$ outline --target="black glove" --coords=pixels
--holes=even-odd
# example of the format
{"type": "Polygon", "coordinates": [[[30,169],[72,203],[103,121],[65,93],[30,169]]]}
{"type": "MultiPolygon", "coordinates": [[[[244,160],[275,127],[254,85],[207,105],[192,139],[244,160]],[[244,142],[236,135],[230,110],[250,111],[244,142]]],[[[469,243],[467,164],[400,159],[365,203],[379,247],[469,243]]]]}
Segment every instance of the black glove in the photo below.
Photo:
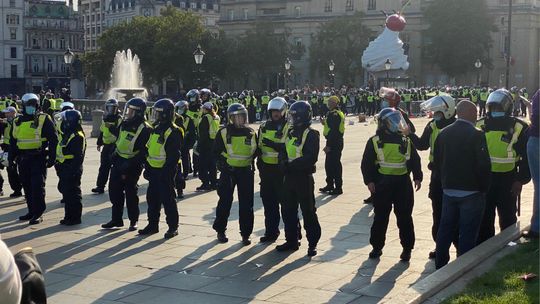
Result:
{"type": "Polygon", "coordinates": [[[56,160],[51,158],[48,159],[46,164],[47,168],[51,168],[52,167],[56,164],[56,160]]]}

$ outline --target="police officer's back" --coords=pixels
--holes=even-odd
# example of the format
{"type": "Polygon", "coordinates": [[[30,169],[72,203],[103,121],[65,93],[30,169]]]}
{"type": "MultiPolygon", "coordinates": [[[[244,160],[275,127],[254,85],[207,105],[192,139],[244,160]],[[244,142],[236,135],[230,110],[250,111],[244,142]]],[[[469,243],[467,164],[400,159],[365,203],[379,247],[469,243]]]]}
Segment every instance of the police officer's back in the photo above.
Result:
{"type": "Polygon", "coordinates": [[[100,129],[100,133],[97,140],[97,150],[100,151],[100,166],[98,171],[98,175],[96,183],[96,187],[91,190],[94,193],[102,194],[109,177],[110,172],[112,155],[115,149],[115,143],[118,137],[120,124],[122,120],[118,109],[119,105],[118,101],[115,99],[109,99],[105,104],[105,111],[100,129]]]}

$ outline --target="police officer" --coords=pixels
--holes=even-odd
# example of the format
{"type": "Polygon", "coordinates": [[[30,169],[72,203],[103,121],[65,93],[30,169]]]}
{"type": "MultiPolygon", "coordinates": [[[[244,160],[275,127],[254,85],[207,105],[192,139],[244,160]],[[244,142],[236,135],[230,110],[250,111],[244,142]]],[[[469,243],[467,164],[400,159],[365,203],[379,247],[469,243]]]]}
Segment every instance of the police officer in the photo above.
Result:
{"type": "MultiPolygon", "coordinates": [[[[189,149],[185,148],[187,139],[189,139],[188,132],[194,133],[194,127],[193,123],[190,119],[185,113],[188,107],[188,101],[182,100],[176,103],[174,107],[175,115],[174,123],[182,130],[183,140],[180,151],[181,155],[181,161],[179,161],[177,170],[175,178],[176,198],[179,199],[183,198],[183,191],[186,185],[184,178],[188,176],[183,173],[184,170],[189,171],[189,149]],[[187,167],[183,167],[186,165],[184,162],[184,156],[185,158],[185,162],[187,162],[187,167]],[[191,131],[187,130],[191,129],[191,131]]],[[[194,142],[190,142],[191,146],[194,142]]]]}
{"type": "Polygon", "coordinates": [[[109,99],[105,104],[105,111],[100,129],[100,133],[97,140],[97,150],[101,152],[100,157],[100,165],[97,178],[96,187],[91,190],[94,193],[100,194],[104,193],[104,189],[109,177],[110,172],[112,155],[115,149],[115,143],[117,139],[119,131],[119,127],[122,120],[118,108],[119,102],[115,99],[109,99]]]}
{"type": "Polygon", "coordinates": [[[82,199],[80,186],[83,169],[83,164],[86,147],[86,139],[81,125],[82,117],[79,111],[71,109],[61,112],[61,135],[57,147],[56,159],[57,163],[55,167],[57,175],[59,178],[58,185],[58,189],[62,196],[62,200],[64,203],[65,215],[59,224],[69,226],[76,225],[81,223],[82,207],[82,199]]]}
{"type": "Polygon", "coordinates": [[[522,186],[530,181],[530,173],[527,156],[526,145],[528,138],[528,125],[519,119],[511,116],[513,104],[511,93],[505,89],[499,89],[490,94],[486,103],[487,116],[477,122],[477,127],[484,130],[491,160],[491,168],[492,174],[490,186],[486,195],[486,205],[483,218],[478,237],[478,244],[495,235],[495,209],[499,217],[499,226],[502,230],[516,223],[516,201],[521,192],[522,186]]]}
{"type": "Polygon", "coordinates": [[[253,159],[257,149],[257,137],[255,131],[247,126],[248,113],[246,108],[242,104],[235,103],[228,107],[227,113],[228,119],[226,126],[219,130],[215,140],[213,149],[220,174],[218,186],[218,191],[219,199],[216,210],[216,217],[212,227],[217,233],[218,242],[224,243],[228,241],[225,233],[233,199],[234,186],[238,186],[239,215],[240,233],[242,237],[242,243],[246,246],[251,244],[250,237],[253,229],[254,219],[253,207],[254,177],[253,159]]]}
{"type": "MultiPolygon", "coordinates": [[[[192,163],[189,159],[187,164],[190,164],[189,170],[184,172],[184,174],[191,172],[193,172],[193,177],[197,177],[199,169],[199,163],[198,156],[194,147],[198,139],[198,135],[196,130],[200,121],[201,115],[201,105],[200,92],[196,89],[191,89],[186,95],[187,100],[189,104],[186,114],[193,122],[195,129],[193,134],[195,141],[193,146],[188,149],[193,149],[192,163]]],[[[189,156],[189,150],[188,153],[189,156]]]]}
{"type": "Polygon", "coordinates": [[[486,103],[488,98],[490,94],[488,91],[488,88],[485,87],[481,89],[479,96],[479,103],[478,101],[479,109],[479,115],[480,117],[484,117],[486,114],[486,103]]]}
{"type": "Polygon", "coordinates": [[[410,261],[411,252],[414,247],[415,237],[412,215],[414,200],[414,192],[409,175],[412,170],[415,187],[417,191],[420,189],[422,178],[420,158],[411,140],[401,134],[407,129],[407,125],[400,111],[392,108],[384,108],[378,115],[378,127],[375,136],[371,137],[366,144],[361,165],[364,182],[373,196],[374,218],[371,230],[370,243],[373,248],[368,257],[374,259],[381,257],[385,241],[389,218],[393,206],[397,221],[400,239],[403,250],[400,256],[401,261],[410,261]]]}
{"type": "Polygon", "coordinates": [[[325,192],[331,195],[339,195],[343,193],[342,188],[343,181],[342,176],[342,171],[341,156],[344,145],[343,141],[343,137],[345,129],[345,115],[339,108],[339,99],[336,95],[329,97],[328,104],[329,111],[326,118],[321,121],[324,127],[323,134],[327,140],[326,145],[323,150],[326,154],[325,164],[326,178],[326,186],[318,190],[321,192],[325,192]]]}
{"type": "Polygon", "coordinates": [[[217,182],[216,161],[212,151],[213,144],[220,126],[220,118],[216,113],[211,102],[205,102],[202,107],[203,114],[200,122],[198,126],[198,143],[197,147],[199,155],[199,164],[201,185],[195,189],[198,191],[207,191],[217,189],[217,182]]]}
{"type": "Polygon", "coordinates": [[[268,106],[271,99],[269,94],[268,91],[267,92],[266,89],[261,97],[261,102],[262,110],[261,119],[268,119],[269,117],[268,110],[268,106]]]}
{"type": "Polygon", "coordinates": [[[175,199],[174,180],[180,158],[180,151],[183,138],[183,130],[174,124],[174,103],[169,99],[160,99],[154,105],[152,109],[152,120],[155,121],[153,130],[146,145],[146,163],[144,176],[149,182],[146,196],[148,205],[148,224],[145,228],[138,231],[139,235],[147,235],[159,232],[159,221],[161,205],[162,203],[165,212],[168,229],[164,236],[167,239],[178,235],[179,217],[175,199]]]}
{"type": "Polygon", "coordinates": [[[112,163],[111,174],[109,182],[109,195],[112,206],[112,219],[101,227],[107,229],[118,227],[123,227],[123,218],[124,202],[127,207],[130,224],[129,231],[136,231],[139,217],[139,208],[138,187],[137,182],[142,171],[143,164],[145,161],[144,156],[145,147],[152,129],[145,121],[146,103],[144,99],[136,97],[129,100],[124,107],[123,120],[119,128],[119,133],[112,159],[112,163]]]}
{"type": "MultiPolygon", "coordinates": [[[[3,140],[0,146],[3,152],[9,157],[10,140],[11,132],[14,119],[17,115],[17,110],[13,107],[9,106],[2,111],[5,118],[5,120],[1,125],[3,132],[3,140]]],[[[8,177],[8,181],[11,188],[14,192],[9,195],[9,197],[13,198],[22,196],[22,185],[18,173],[17,166],[8,164],[6,168],[8,177]]],[[[3,179],[0,174],[1,185],[3,185],[3,179]]],[[[3,158],[3,160],[7,160],[7,158],[3,158]]],[[[3,196],[3,191],[0,191],[2,194],[3,196]]]]}
{"type": "Polygon", "coordinates": [[[19,220],[28,220],[31,225],[37,224],[42,222],[42,215],[46,208],[45,201],[45,184],[47,169],[55,165],[56,159],[56,146],[58,141],[56,131],[54,124],[49,116],[39,112],[40,101],[38,96],[32,93],[28,93],[22,96],[23,115],[16,117],[13,123],[12,133],[10,138],[9,159],[10,167],[15,161],[18,165],[19,172],[23,187],[28,208],[28,212],[26,215],[19,217],[19,220]]]}
{"type": "Polygon", "coordinates": [[[312,110],[310,104],[305,101],[297,101],[290,106],[289,113],[290,130],[287,137],[285,147],[287,157],[285,161],[281,162],[281,166],[284,173],[284,199],[281,207],[285,233],[286,242],[276,247],[276,251],[294,251],[299,249],[298,210],[299,205],[302,212],[308,243],[307,256],[314,256],[318,253],[316,248],[321,235],[321,228],[317,217],[315,204],[313,175],[319,152],[319,133],[311,128],[312,110]]]}
{"type": "Polygon", "coordinates": [[[288,134],[289,126],[286,120],[287,103],[282,97],[276,97],[269,102],[267,108],[269,116],[268,120],[262,123],[258,132],[258,146],[260,151],[260,155],[257,160],[257,166],[259,170],[260,178],[260,194],[264,208],[265,224],[265,235],[259,239],[261,243],[270,243],[276,241],[280,233],[279,228],[280,217],[279,204],[283,202],[283,173],[280,168],[279,163],[280,159],[285,158],[285,142],[288,134]]]}
{"type": "MultiPolygon", "coordinates": [[[[421,107],[424,111],[433,113],[433,118],[426,126],[420,138],[416,134],[407,132],[403,135],[408,135],[417,149],[422,151],[430,149],[428,169],[432,170],[433,154],[435,141],[441,130],[455,121],[456,107],[455,99],[450,96],[435,96],[422,103],[421,107]]],[[[432,216],[433,220],[432,229],[432,239],[436,241],[441,216],[443,191],[440,177],[432,171],[429,187],[429,197],[432,203],[432,216]]],[[[428,254],[430,259],[435,259],[435,249],[428,254]]]]}

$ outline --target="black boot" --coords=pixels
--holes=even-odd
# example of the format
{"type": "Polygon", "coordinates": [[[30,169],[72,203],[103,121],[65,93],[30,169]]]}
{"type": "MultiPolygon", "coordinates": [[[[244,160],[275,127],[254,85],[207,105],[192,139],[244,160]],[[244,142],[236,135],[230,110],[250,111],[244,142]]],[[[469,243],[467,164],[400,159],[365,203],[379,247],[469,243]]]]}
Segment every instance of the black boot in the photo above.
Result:
{"type": "Polygon", "coordinates": [[[338,188],[328,191],[328,194],[331,195],[337,195],[335,196],[343,194],[342,188],[338,188]]]}
{"type": "Polygon", "coordinates": [[[104,188],[102,187],[96,187],[92,189],[91,192],[98,194],[103,194],[104,192],[104,188]]]}
{"type": "Polygon", "coordinates": [[[217,239],[219,243],[227,243],[228,241],[228,239],[225,233],[226,232],[218,232],[217,235],[217,239]]]}
{"type": "Polygon", "coordinates": [[[260,238],[260,243],[272,243],[276,241],[279,235],[266,235],[260,238]]]}
{"type": "Polygon", "coordinates": [[[178,235],[178,230],[173,228],[169,228],[169,230],[165,233],[164,237],[165,239],[169,239],[174,237],[178,235]]]}
{"type": "Polygon", "coordinates": [[[43,220],[42,216],[34,216],[30,219],[29,224],[30,225],[35,225],[40,223],[44,221],[43,220]]]}
{"type": "Polygon", "coordinates": [[[334,187],[332,186],[328,186],[328,185],[322,188],[319,188],[319,191],[322,192],[328,192],[334,189],[334,187]]]}
{"type": "Polygon", "coordinates": [[[406,248],[404,248],[400,256],[400,260],[404,262],[409,262],[411,258],[411,253],[412,249],[406,248]]]}
{"type": "Polygon", "coordinates": [[[298,243],[286,242],[285,243],[280,245],[276,246],[276,250],[280,252],[293,251],[295,251],[299,249],[299,245],[298,243]]]}
{"type": "Polygon", "coordinates": [[[250,241],[249,236],[243,236],[242,239],[242,244],[245,246],[247,246],[251,244],[251,239],[250,241]]]}
{"type": "Polygon", "coordinates": [[[138,227],[137,222],[138,221],[130,221],[130,225],[128,229],[130,231],[136,231],[138,227]]]}
{"type": "Polygon", "coordinates": [[[311,245],[308,247],[307,256],[312,257],[316,255],[317,255],[317,250],[316,246],[311,246],[311,245]]]}
{"type": "Polygon", "coordinates": [[[31,219],[32,218],[32,214],[28,213],[27,214],[19,217],[18,219],[21,221],[27,221],[31,219]]]}
{"type": "MultiPolygon", "coordinates": [[[[159,232],[159,226],[157,225],[152,224],[148,224],[146,227],[138,231],[138,234],[141,235],[148,235],[155,234],[159,232]]],[[[131,226],[130,227],[131,229],[131,226]]]]}
{"type": "Polygon", "coordinates": [[[119,227],[123,227],[124,225],[123,221],[112,221],[112,220],[105,224],[103,224],[100,226],[104,229],[109,229],[119,227]]]}
{"type": "Polygon", "coordinates": [[[382,254],[382,250],[380,249],[376,249],[374,248],[369,254],[369,258],[372,259],[378,259],[382,254]]]}

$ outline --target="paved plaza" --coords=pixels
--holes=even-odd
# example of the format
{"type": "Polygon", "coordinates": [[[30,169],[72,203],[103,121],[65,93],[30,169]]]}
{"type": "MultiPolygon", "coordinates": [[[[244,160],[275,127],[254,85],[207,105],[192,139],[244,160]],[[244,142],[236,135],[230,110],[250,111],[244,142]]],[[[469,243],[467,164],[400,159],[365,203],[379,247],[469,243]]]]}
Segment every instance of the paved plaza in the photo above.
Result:
{"type": "MultiPolygon", "coordinates": [[[[26,246],[32,246],[44,270],[50,303],[153,303],[328,303],[376,303],[389,293],[406,288],[434,271],[434,262],[427,259],[428,252],[435,247],[431,237],[431,203],[427,196],[430,173],[427,169],[428,151],[421,151],[424,179],[421,190],[415,194],[414,220],[416,236],[416,245],[409,264],[398,261],[401,250],[395,218],[391,216],[384,253],[380,260],[369,260],[369,233],[373,215],[372,206],[362,204],[369,193],[361,178],[360,162],[367,139],[375,133],[375,123],[359,123],[351,116],[346,118],[345,149],[343,154],[344,194],[336,197],[316,193],[318,213],[322,228],[322,237],[318,247],[318,256],[306,258],[307,242],[304,237],[300,250],[291,254],[275,252],[275,244],[261,246],[257,239],[264,234],[264,219],[257,174],[255,185],[255,226],[252,245],[243,247],[240,242],[238,222],[238,205],[234,203],[228,228],[229,243],[219,244],[211,227],[218,198],[216,192],[194,193],[195,188],[201,184],[198,179],[187,180],[186,197],[178,203],[180,218],[179,236],[169,240],[162,239],[167,227],[162,213],[159,234],[148,237],[138,236],[136,232],[127,232],[127,218],[124,229],[102,230],[99,225],[110,220],[111,212],[108,194],[94,195],[90,191],[95,185],[99,162],[95,139],[89,139],[82,183],[83,199],[83,225],[67,227],[57,225],[64,213],[56,187],[58,180],[53,169],[48,171],[47,190],[47,210],[42,224],[31,227],[15,218],[26,213],[26,204],[19,199],[0,198],[0,231],[2,238],[14,252],[26,246]]],[[[532,183],[528,183],[523,190],[521,222],[528,223],[530,218],[532,195],[532,183]]],[[[140,179],[141,219],[139,227],[146,226],[146,195],[147,180],[140,179]]],[[[315,176],[316,188],[324,186],[324,153],[321,151],[315,176]]],[[[420,134],[428,120],[423,118],[412,119],[420,134]]],[[[9,194],[9,187],[6,180],[4,191],[9,194]]],[[[315,128],[322,130],[320,123],[314,123],[315,128]]],[[[278,243],[284,240],[283,232],[278,243]]],[[[322,150],[325,138],[321,138],[322,150]]]]}

